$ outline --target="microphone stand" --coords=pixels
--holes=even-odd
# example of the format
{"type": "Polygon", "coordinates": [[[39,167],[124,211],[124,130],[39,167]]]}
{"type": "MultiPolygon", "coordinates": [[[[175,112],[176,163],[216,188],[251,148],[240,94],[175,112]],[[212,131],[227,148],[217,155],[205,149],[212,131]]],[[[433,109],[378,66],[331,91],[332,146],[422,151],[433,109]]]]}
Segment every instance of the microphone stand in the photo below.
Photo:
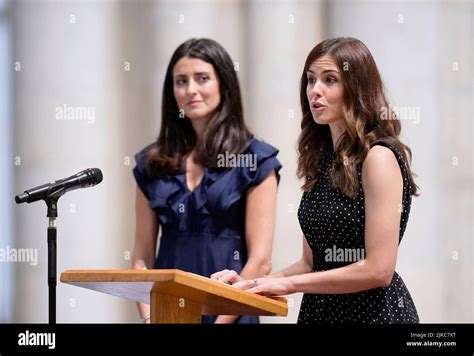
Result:
{"type": "Polygon", "coordinates": [[[99,184],[103,178],[102,172],[96,168],[84,170],[73,176],[50,183],[45,184],[29,190],[14,197],[17,204],[24,203],[30,203],[39,200],[44,200],[47,206],[47,217],[49,220],[47,231],[48,257],[48,266],[47,277],[48,281],[49,325],[56,325],[56,298],[57,276],[57,235],[56,220],[58,213],[57,203],[60,197],[70,190],[92,186],[99,184]]]}
{"type": "Polygon", "coordinates": [[[56,219],[58,215],[57,208],[57,204],[59,197],[51,197],[44,199],[47,205],[47,217],[49,218],[49,222],[47,230],[48,256],[48,283],[49,291],[48,295],[49,305],[49,325],[56,325],[56,297],[57,275],[57,238],[56,219]]]}

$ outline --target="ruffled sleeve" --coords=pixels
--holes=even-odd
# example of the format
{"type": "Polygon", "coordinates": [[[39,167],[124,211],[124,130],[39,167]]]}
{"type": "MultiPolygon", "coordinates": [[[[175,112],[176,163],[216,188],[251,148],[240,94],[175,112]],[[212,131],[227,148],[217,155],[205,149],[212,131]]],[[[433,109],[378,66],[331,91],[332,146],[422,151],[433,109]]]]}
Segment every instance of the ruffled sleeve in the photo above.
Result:
{"type": "Polygon", "coordinates": [[[138,153],[135,156],[136,165],[133,170],[133,173],[138,186],[144,194],[149,201],[150,199],[150,190],[149,185],[150,187],[151,180],[145,169],[147,155],[150,150],[155,144],[151,144],[146,147],[138,153]]]}
{"type": "Polygon", "coordinates": [[[259,185],[272,171],[275,171],[278,184],[280,180],[279,170],[283,167],[277,157],[279,150],[267,143],[253,138],[246,153],[252,155],[252,162],[256,162],[257,164],[248,166],[241,170],[247,189],[251,187],[259,185]]]}

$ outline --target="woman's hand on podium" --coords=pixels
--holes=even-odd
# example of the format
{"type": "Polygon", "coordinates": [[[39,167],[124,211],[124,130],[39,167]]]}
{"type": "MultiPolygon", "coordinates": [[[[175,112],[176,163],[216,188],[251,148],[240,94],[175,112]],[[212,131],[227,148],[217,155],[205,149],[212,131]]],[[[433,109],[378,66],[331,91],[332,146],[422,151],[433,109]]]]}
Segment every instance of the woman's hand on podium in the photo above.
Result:
{"type": "Polygon", "coordinates": [[[253,293],[267,296],[278,295],[284,295],[294,293],[294,286],[289,277],[283,277],[280,272],[275,276],[271,276],[265,275],[257,278],[244,280],[235,270],[225,270],[214,273],[210,278],[219,282],[230,284],[235,287],[253,293]]]}
{"type": "Polygon", "coordinates": [[[245,280],[235,271],[226,269],[215,273],[210,276],[211,279],[219,282],[232,285],[236,283],[245,280]]]}
{"type": "Polygon", "coordinates": [[[294,286],[289,277],[275,277],[264,276],[248,280],[243,280],[236,283],[233,286],[240,289],[245,290],[249,292],[266,296],[284,295],[291,294],[296,292],[294,286]]]}

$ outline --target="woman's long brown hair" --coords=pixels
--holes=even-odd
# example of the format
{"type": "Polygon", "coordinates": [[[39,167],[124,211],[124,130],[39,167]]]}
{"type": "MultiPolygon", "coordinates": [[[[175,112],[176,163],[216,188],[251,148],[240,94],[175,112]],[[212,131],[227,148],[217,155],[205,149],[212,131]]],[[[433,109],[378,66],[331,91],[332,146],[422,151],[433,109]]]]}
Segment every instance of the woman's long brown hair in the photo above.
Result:
{"type": "Polygon", "coordinates": [[[308,82],[307,77],[307,71],[312,63],[323,56],[331,57],[335,62],[341,74],[344,88],[343,100],[346,129],[336,144],[337,154],[330,174],[333,186],[351,198],[357,195],[360,189],[358,174],[358,169],[364,161],[373,142],[381,140],[398,149],[405,163],[409,178],[410,193],[417,196],[417,189],[410,166],[411,158],[411,150],[399,140],[401,128],[400,120],[390,106],[384,91],[384,86],[375,62],[369,50],[360,40],[353,38],[336,38],[323,41],[314,47],[307,57],[301,78],[300,91],[300,100],[302,111],[301,132],[298,142],[298,177],[306,179],[303,188],[306,192],[313,188],[318,178],[318,170],[323,150],[333,148],[329,126],[317,124],[313,118],[306,92],[308,82]],[[388,113],[383,117],[382,112],[388,113]]]}

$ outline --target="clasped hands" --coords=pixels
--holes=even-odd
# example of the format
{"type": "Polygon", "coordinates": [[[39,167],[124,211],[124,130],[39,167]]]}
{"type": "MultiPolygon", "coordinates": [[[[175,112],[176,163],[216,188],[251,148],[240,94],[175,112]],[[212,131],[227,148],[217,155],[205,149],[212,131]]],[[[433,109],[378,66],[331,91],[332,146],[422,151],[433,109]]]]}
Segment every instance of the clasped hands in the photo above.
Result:
{"type": "Polygon", "coordinates": [[[211,279],[219,282],[232,285],[232,286],[249,292],[266,296],[283,295],[294,293],[294,288],[288,277],[278,277],[262,276],[254,279],[244,280],[236,271],[225,269],[211,275],[211,279]]]}

